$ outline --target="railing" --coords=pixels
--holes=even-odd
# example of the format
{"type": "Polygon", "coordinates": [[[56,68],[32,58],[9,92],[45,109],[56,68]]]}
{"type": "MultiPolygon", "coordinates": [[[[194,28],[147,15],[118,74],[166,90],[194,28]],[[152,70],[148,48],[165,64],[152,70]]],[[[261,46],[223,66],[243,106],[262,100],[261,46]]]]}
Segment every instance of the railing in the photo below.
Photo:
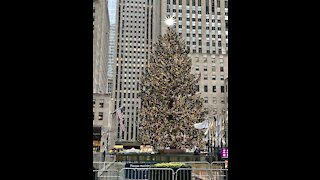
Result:
{"type": "Polygon", "coordinates": [[[146,180],[174,180],[174,176],[175,174],[173,169],[169,168],[124,168],[119,172],[122,180],[146,180]]]}
{"type": "Polygon", "coordinates": [[[224,169],[220,168],[219,169],[207,168],[181,168],[177,169],[167,168],[123,168],[119,170],[113,170],[107,168],[103,170],[94,170],[94,172],[97,172],[97,180],[154,180],[228,180],[228,169],[224,169]]]}

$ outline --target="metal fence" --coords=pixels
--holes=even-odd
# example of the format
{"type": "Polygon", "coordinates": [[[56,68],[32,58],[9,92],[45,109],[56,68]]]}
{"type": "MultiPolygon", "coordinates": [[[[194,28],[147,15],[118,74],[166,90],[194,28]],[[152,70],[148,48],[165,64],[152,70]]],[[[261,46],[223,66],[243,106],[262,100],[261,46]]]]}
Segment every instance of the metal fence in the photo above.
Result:
{"type": "Polygon", "coordinates": [[[93,162],[95,170],[93,170],[95,176],[95,180],[228,180],[228,169],[225,169],[224,161],[217,161],[210,163],[204,161],[186,162],[182,162],[191,165],[192,168],[182,168],[178,169],[166,168],[151,168],[145,167],[133,168],[125,167],[126,163],[118,162],[112,162],[93,162]]]}

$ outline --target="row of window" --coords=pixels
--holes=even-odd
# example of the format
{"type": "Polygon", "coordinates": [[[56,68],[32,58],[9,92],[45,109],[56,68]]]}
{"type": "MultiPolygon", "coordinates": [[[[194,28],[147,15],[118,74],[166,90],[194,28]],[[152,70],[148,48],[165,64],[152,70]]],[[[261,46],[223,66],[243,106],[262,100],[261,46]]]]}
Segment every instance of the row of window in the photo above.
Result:
{"type": "MultiPolygon", "coordinates": [[[[222,45],[221,41],[218,41],[218,47],[222,47],[222,45]]],[[[199,40],[198,43],[199,46],[202,46],[202,40],[199,40]]],[[[212,41],[212,46],[215,46],[216,41],[212,41]]],[[[210,47],[208,46],[210,46],[210,42],[206,42],[206,46],[210,47]]],[[[192,45],[196,45],[196,42],[194,41],[193,40],[192,45]]],[[[187,45],[190,45],[190,41],[187,41],[187,45]]],[[[227,42],[226,45],[227,47],[227,42]]]]}
{"type": "MultiPolygon", "coordinates": [[[[131,1],[132,5],[133,3],[137,4],[137,3],[141,4],[145,4],[145,2],[143,1],[131,1]]],[[[127,1],[123,0],[123,3],[128,2],[126,3],[130,3],[130,1],[129,0],[127,1]]]]}
{"type": "MultiPolygon", "coordinates": [[[[225,87],[224,86],[220,86],[220,92],[223,93],[225,92],[225,87]]],[[[208,92],[208,86],[206,85],[204,85],[204,92],[208,92]]],[[[217,92],[216,86],[212,86],[212,92],[217,92]]],[[[200,85],[196,85],[196,91],[199,92],[200,91],[199,86],[200,85]]]]}
{"type": "MultiPolygon", "coordinates": [[[[186,13],[189,14],[191,12],[191,14],[196,14],[196,11],[199,16],[202,12],[201,10],[195,11],[197,10],[192,10],[190,11],[189,9],[186,9],[186,13]]],[[[178,13],[182,13],[182,9],[178,9],[178,13]]],[[[221,12],[217,12],[217,16],[221,16],[221,12]]],[[[168,6],[167,11],[167,13],[170,13],[170,9],[168,6]]],[[[225,11],[224,15],[227,16],[228,16],[228,12],[225,11]]],[[[173,10],[171,11],[175,13],[176,11],[176,9],[171,9],[173,10]]],[[[207,14],[209,14],[208,12],[207,14]]]]}
{"type": "MultiPolygon", "coordinates": [[[[186,28],[187,30],[190,29],[190,25],[187,25],[186,28]]],[[[202,30],[202,26],[198,26],[199,31],[201,28],[202,30]]],[[[210,26],[209,28],[207,25],[206,30],[210,30],[210,26]]],[[[192,26],[192,29],[196,29],[196,26],[192,26]]],[[[221,28],[221,27],[217,27],[217,28],[220,32],[221,28]]],[[[182,28],[182,25],[178,25],[179,28],[182,28]]],[[[215,27],[212,27],[212,30],[215,30],[215,27]]]]}
{"type": "MultiPolygon", "coordinates": [[[[216,54],[216,52],[214,48],[212,51],[211,51],[207,49],[206,51],[202,51],[202,48],[199,48],[198,51],[198,53],[202,53],[206,52],[208,54],[216,54]]],[[[222,50],[220,49],[218,49],[218,54],[222,54],[222,50]]],[[[197,53],[197,51],[198,50],[194,49],[193,48],[192,53],[197,53]]],[[[188,47],[186,47],[190,49],[189,50],[191,49],[188,47]]],[[[226,50],[228,50],[227,47],[226,50]]]]}
{"type": "MultiPolygon", "coordinates": [[[[225,103],[225,98],[223,97],[221,97],[220,100],[221,103],[225,103]]],[[[204,103],[208,103],[208,97],[204,97],[204,103]]],[[[214,97],[212,100],[212,101],[215,105],[217,102],[216,98],[214,97]]]]}
{"type": "MultiPolygon", "coordinates": [[[[220,72],[224,72],[224,67],[222,65],[224,64],[220,65],[220,72]]],[[[212,70],[211,68],[212,72],[214,72],[216,71],[216,66],[212,66],[212,70]]],[[[206,66],[205,65],[203,71],[208,71],[208,67],[206,66]]],[[[199,65],[196,65],[195,70],[198,71],[199,71],[199,65]]]]}
{"type": "MultiPolygon", "coordinates": [[[[104,106],[104,100],[102,99],[99,100],[99,105],[98,106],[99,108],[103,108],[104,106]]],[[[97,106],[96,105],[96,101],[97,100],[93,99],[93,107],[97,106]]]]}
{"type": "MultiPolygon", "coordinates": [[[[220,65],[220,66],[224,66],[223,65],[224,60],[223,59],[219,59],[220,65]]],[[[207,58],[205,57],[202,59],[204,63],[207,63],[207,58]]],[[[216,61],[216,59],[212,58],[211,61],[211,63],[215,63],[216,61]]],[[[198,62],[199,62],[199,57],[195,57],[195,61],[198,62]]],[[[199,65],[196,65],[197,68],[199,65]]]]}
{"type": "Polygon", "coordinates": [[[144,24],[146,22],[144,21],[140,21],[136,20],[138,21],[128,20],[124,21],[123,19],[122,24],[123,25],[126,23],[127,24],[131,23],[129,24],[142,24],[140,23],[144,24]]]}
{"type": "MultiPolygon", "coordinates": [[[[99,121],[103,120],[103,112],[99,112],[98,115],[98,120],[101,120],[99,121]]],[[[95,120],[95,112],[93,112],[93,120],[95,120]]]]}
{"type": "MultiPolygon", "coordinates": [[[[196,5],[196,0],[186,0],[186,5],[188,5],[189,7],[190,3],[191,2],[193,7],[194,6],[196,5]]],[[[174,4],[175,6],[178,1],[179,5],[182,5],[182,0],[172,0],[173,6],[174,4]]],[[[228,1],[226,0],[223,2],[226,4],[224,4],[227,9],[228,6],[228,1]]],[[[197,5],[200,6],[201,6],[201,1],[203,0],[197,0],[197,5]]],[[[221,4],[220,5],[220,0],[217,0],[217,7],[219,8],[221,4]]],[[[208,7],[209,3],[209,0],[206,0],[206,4],[208,7]]],[[[167,4],[170,5],[170,2],[171,0],[167,0],[167,4]]],[[[212,5],[214,5],[214,0],[212,0],[212,5]]]]}

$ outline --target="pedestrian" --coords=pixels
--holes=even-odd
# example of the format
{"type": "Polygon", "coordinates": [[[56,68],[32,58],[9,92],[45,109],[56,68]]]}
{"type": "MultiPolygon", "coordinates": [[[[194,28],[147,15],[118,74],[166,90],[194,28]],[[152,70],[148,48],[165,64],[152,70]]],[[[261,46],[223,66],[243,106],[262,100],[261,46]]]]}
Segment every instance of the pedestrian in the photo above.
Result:
{"type": "Polygon", "coordinates": [[[104,149],[103,154],[103,161],[105,161],[106,151],[104,149]]]}

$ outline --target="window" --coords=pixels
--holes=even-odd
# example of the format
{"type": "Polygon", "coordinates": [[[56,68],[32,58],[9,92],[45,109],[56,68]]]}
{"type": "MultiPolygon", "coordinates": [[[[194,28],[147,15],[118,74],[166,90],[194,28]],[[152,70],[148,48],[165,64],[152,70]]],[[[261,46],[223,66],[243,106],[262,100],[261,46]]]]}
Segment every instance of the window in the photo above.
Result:
{"type": "Polygon", "coordinates": [[[99,108],[103,108],[104,106],[104,100],[102,99],[100,99],[99,104],[99,108]]]}
{"type": "Polygon", "coordinates": [[[196,65],[196,66],[195,70],[198,71],[199,71],[199,65],[196,65]]]}
{"type": "Polygon", "coordinates": [[[220,75],[220,80],[224,80],[224,75],[220,75]]]}
{"type": "Polygon", "coordinates": [[[208,80],[208,74],[206,73],[204,73],[204,80],[208,80]]]}
{"type": "Polygon", "coordinates": [[[199,92],[199,85],[196,85],[196,91],[199,92]]]}
{"type": "Polygon", "coordinates": [[[195,0],[192,0],[192,6],[195,6],[195,0]]]}
{"type": "Polygon", "coordinates": [[[204,103],[208,103],[208,97],[204,97],[204,103]]]}
{"type": "Polygon", "coordinates": [[[221,86],[221,92],[224,93],[224,86],[221,86]]]}
{"type": "Polygon", "coordinates": [[[224,97],[221,97],[221,103],[225,103],[225,101],[224,97]]]}
{"type": "Polygon", "coordinates": [[[215,105],[216,103],[216,97],[213,97],[212,101],[215,105]]]}
{"type": "Polygon", "coordinates": [[[93,107],[95,107],[95,99],[93,99],[93,107]]]}
{"type": "Polygon", "coordinates": [[[208,88],[207,85],[204,85],[204,92],[208,92],[208,88]]]}
{"type": "Polygon", "coordinates": [[[212,66],[212,72],[215,72],[216,70],[215,66],[212,66]]]}
{"type": "Polygon", "coordinates": [[[206,67],[208,66],[204,66],[204,71],[207,71],[208,68],[206,67]]]}
{"type": "Polygon", "coordinates": [[[98,120],[103,120],[103,112],[99,112],[98,120]]]}
{"type": "Polygon", "coordinates": [[[220,67],[220,72],[224,72],[224,71],[223,67],[220,67]]]}
{"type": "Polygon", "coordinates": [[[212,80],[216,80],[216,75],[212,75],[212,80]]]}
{"type": "Polygon", "coordinates": [[[212,88],[213,92],[216,92],[216,86],[213,86],[212,88]]]}

